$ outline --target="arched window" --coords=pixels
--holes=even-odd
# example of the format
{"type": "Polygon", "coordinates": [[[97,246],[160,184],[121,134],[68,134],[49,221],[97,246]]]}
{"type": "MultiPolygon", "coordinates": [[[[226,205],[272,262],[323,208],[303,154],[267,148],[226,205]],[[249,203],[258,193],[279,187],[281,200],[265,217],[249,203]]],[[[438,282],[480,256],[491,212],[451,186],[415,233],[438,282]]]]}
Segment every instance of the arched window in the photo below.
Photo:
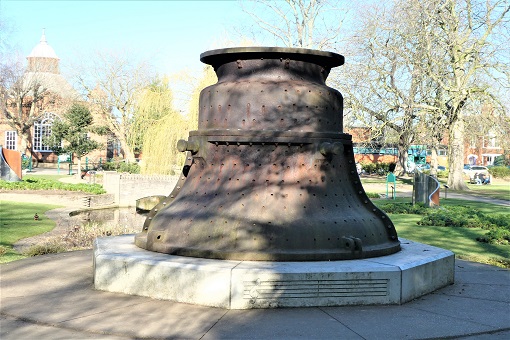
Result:
{"type": "Polygon", "coordinates": [[[53,122],[57,119],[61,119],[56,115],[49,112],[45,112],[39,120],[34,122],[34,126],[33,147],[34,151],[47,152],[51,152],[48,146],[45,145],[43,139],[47,136],[51,135],[51,129],[53,122]]]}

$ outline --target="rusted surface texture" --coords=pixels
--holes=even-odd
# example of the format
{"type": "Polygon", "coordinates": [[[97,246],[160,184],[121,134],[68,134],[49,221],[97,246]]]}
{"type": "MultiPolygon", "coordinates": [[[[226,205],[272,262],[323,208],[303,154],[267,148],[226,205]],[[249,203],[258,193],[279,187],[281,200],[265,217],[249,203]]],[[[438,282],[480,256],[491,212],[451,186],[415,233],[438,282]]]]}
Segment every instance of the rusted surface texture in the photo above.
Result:
{"type": "Polygon", "coordinates": [[[22,177],[22,170],[21,153],[18,151],[7,149],[0,146],[0,172],[2,180],[13,181],[20,181],[22,177]]]}
{"type": "Polygon", "coordinates": [[[203,90],[200,99],[199,130],[191,132],[188,140],[179,143],[179,150],[188,152],[188,160],[181,181],[167,199],[151,211],[142,231],[135,240],[138,246],[149,250],[178,255],[211,258],[245,260],[301,261],[352,259],[386,255],[398,251],[400,247],[394,226],[387,216],[372,204],[364,192],[355,168],[351,136],[342,133],[342,95],[324,84],[330,67],[344,63],[340,55],[317,51],[308,55],[309,50],[280,49],[269,51],[265,57],[259,47],[254,50],[232,49],[205,52],[201,60],[213,64],[219,77],[218,83],[203,90]]]}

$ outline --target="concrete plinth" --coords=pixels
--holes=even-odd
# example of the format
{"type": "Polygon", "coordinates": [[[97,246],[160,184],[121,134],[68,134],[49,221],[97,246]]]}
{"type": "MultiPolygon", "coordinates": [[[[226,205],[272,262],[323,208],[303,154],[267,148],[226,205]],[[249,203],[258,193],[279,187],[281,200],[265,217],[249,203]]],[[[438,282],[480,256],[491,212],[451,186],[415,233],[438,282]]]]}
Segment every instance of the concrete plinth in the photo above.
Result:
{"type": "Polygon", "coordinates": [[[304,262],[227,261],[176,256],[152,252],[134,246],[134,234],[96,239],[94,250],[94,284],[96,289],[221,308],[235,309],[318,306],[367,305],[382,304],[401,304],[436,290],[454,282],[454,254],[448,250],[401,239],[402,251],[392,255],[360,260],[304,262]]]}

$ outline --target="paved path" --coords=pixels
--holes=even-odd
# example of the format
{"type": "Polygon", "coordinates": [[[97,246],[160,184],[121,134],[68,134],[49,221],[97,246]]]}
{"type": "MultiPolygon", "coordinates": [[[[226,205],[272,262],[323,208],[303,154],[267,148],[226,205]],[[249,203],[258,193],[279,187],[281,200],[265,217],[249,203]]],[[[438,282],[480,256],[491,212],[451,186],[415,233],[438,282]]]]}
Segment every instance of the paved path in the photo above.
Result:
{"type": "Polygon", "coordinates": [[[41,256],[0,265],[1,274],[0,313],[0,338],[4,340],[35,339],[213,339],[435,339],[439,338],[488,339],[510,339],[510,271],[486,265],[457,260],[454,284],[403,305],[272,309],[260,310],[227,310],[93,290],[92,263],[92,252],[88,250],[41,256]]]}

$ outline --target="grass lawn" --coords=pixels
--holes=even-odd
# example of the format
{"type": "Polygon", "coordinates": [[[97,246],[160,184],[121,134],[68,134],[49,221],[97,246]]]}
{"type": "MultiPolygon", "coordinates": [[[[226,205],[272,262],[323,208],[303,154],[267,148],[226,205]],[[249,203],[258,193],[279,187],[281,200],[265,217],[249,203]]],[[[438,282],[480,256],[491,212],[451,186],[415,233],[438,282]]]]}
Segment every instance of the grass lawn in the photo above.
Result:
{"type": "Polygon", "coordinates": [[[510,182],[506,181],[494,181],[489,185],[485,185],[467,184],[470,189],[469,194],[479,196],[488,197],[505,200],[510,200],[510,182]]]}
{"type": "MultiPolygon", "coordinates": [[[[428,244],[453,251],[458,258],[501,266],[510,268],[510,245],[495,245],[476,241],[477,237],[484,235],[488,231],[477,228],[465,228],[422,226],[415,223],[421,219],[421,216],[412,214],[403,215],[391,214],[390,216],[396,227],[399,237],[422,243],[428,244]]],[[[25,257],[13,251],[12,245],[20,239],[40,234],[51,230],[55,227],[55,222],[46,218],[44,214],[47,210],[59,207],[54,205],[46,205],[5,201],[0,201],[0,245],[5,251],[0,257],[0,263],[12,261],[25,257]],[[40,216],[40,221],[33,221],[35,212],[40,216]]],[[[466,206],[486,213],[497,214],[506,214],[510,217],[510,207],[472,201],[448,198],[441,200],[441,206],[466,206]]],[[[411,198],[399,198],[395,200],[388,200],[384,199],[374,200],[375,205],[390,202],[410,202],[411,198]]]]}
{"type": "MultiPolygon", "coordinates": [[[[450,190],[447,192],[453,192],[461,194],[466,193],[470,195],[486,197],[510,201],[510,180],[508,179],[493,178],[490,185],[478,185],[469,183],[466,177],[466,183],[470,191],[458,191],[450,190]]],[[[447,180],[446,178],[440,178],[439,181],[442,185],[446,184],[447,180]]]]}
{"type": "Polygon", "coordinates": [[[456,257],[462,259],[510,268],[510,245],[497,245],[479,242],[475,238],[482,236],[488,232],[479,228],[458,228],[446,227],[424,226],[417,225],[416,222],[422,218],[417,215],[389,215],[394,223],[399,237],[405,238],[413,241],[423,243],[450,250],[455,253],[456,257]]]}
{"type": "Polygon", "coordinates": [[[0,245],[4,250],[0,252],[0,263],[8,262],[23,258],[24,256],[14,251],[12,247],[15,242],[21,239],[33,236],[47,232],[53,229],[56,224],[53,220],[49,219],[44,215],[46,211],[60,207],[56,205],[37,204],[6,201],[0,201],[0,245]],[[34,216],[37,212],[39,220],[35,222],[34,216]]]}
{"type": "MultiPolygon", "coordinates": [[[[389,214],[395,226],[399,237],[422,243],[429,244],[438,247],[450,250],[455,253],[456,257],[458,258],[510,268],[510,245],[499,245],[480,242],[476,240],[477,237],[485,235],[487,231],[480,228],[466,228],[423,226],[416,224],[423,216],[411,214],[389,214]]],[[[510,217],[510,208],[503,206],[466,200],[454,199],[444,199],[440,201],[442,206],[464,206],[479,210],[485,213],[498,214],[506,214],[510,217]]],[[[389,200],[374,200],[374,204],[385,203],[389,200]]],[[[399,199],[395,202],[409,202],[411,199],[399,199]]]]}
{"type": "Polygon", "coordinates": [[[61,171],[61,175],[35,175],[27,174],[23,175],[23,180],[30,179],[43,179],[55,181],[59,181],[62,178],[66,178],[70,177],[68,174],[63,171],[61,171]]]}
{"type": "Polygon", "coordinates": [[[510,207],[482,202],[473,200],[468,200],[448,198],[447,199],[441,198],[440,201],[440,205],[445,206],[463,206],[472,208],[481,211],[485,213],[510,214],[510,207]]]}

